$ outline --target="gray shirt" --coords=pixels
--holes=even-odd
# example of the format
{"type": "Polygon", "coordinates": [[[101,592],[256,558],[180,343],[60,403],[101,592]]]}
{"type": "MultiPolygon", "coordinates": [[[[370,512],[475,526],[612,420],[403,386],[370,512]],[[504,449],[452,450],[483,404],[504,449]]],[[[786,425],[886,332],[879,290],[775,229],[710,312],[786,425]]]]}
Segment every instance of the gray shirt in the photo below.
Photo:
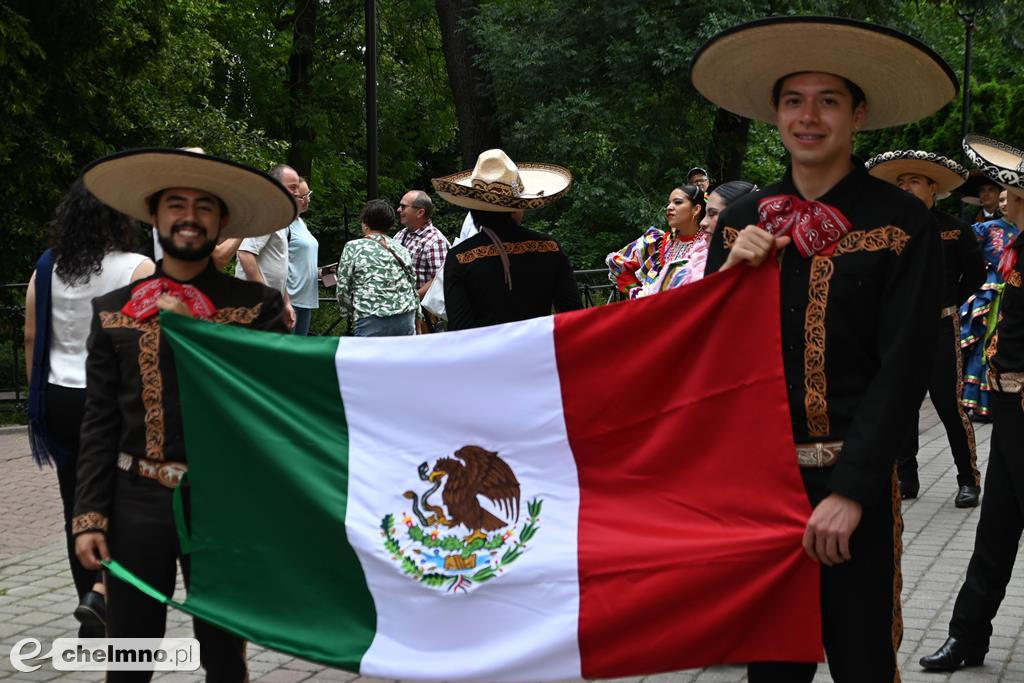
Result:
{"type": "MultiPolygon", "coordinates": [[[[245,238],[239,246],[239,250],[255,254],[259,266],[268,286],[285,294],[288,271],[288,227],[267,235],[245,238]]],[[[243,280],[247,279],[240,261],[236,264],[235,276],[243,280]]]]}

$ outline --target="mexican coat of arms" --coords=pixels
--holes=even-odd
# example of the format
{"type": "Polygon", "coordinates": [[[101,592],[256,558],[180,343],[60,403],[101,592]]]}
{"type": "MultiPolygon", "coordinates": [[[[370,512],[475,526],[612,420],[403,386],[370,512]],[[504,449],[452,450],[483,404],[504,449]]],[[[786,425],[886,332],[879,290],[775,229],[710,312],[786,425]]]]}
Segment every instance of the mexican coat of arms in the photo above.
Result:
{"type": "Polygon", "coordinates": [[[467,445],[455,451],[452,457],[439,457],[431,468],[425,461],[418,468],[418,479],[429,487],[422,491],[406,490],[402,496],[409,501],[409,509],[396,516],[389,513],[382,518],[381,527],[384,547],[405,574],[429,588],[454,592],[467,590],[502,575],[526,550],[528,543],[538,531],[542,501],[535,498],[528,502],[525,519],[520,516],[520,483],[510,466],[496,453],[474,445],[467,445]],[[440,505],[433,499],[440,489],[440,505]]]}

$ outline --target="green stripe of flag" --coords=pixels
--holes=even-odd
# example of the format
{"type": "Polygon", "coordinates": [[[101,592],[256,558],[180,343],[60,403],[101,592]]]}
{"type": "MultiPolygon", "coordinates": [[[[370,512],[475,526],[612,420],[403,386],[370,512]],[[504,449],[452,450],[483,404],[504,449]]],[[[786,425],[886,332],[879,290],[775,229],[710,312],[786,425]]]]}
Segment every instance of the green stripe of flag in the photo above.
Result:
{"type": "Polygon", "coordinates": [[[338,338],[301,337],[252,331],[226,325],[216,325],[173,314],[161,314],[161,327],[175,353],[190,470],[192,532],[192,581],[185,607],[191,612],[265,646],[284,649],[332,665],[358,671],[360,661],[375,636],[376,612],[358,557],[348,543],[345,526],[348,479],[348,431],[334,362],[338,338]],[[231,543],[213,544],[212,539],[231,539],[231,543]]]}

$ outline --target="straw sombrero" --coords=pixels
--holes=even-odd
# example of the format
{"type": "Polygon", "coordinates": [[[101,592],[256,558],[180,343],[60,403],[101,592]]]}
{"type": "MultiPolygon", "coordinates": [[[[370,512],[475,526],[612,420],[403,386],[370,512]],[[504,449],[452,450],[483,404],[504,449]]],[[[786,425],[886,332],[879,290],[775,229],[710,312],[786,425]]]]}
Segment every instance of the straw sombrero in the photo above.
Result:
{"type": "Polygon", "coordinates": [[[941,199],[948,197],[951,191],[964,183],[968,171],[963,166],[947,157],[933,153],[919,150],[898,150],[882,153],[868,160],[865,165],[870,174],[895,185],[899,176],[906,174],[915,174],[924,176],[934,181],[937,187],[936,198],[941,199]]]}
{"type": "Polygon", "coordinates": [[[963,140],[963,149],[968,159],[986,176],[1010,192],[1024,198],[1024,151],[988,137],[969,133],[963,140]]]}
{"type": "Polygon", "coordinates": [[[816,16],[798,16],[761,19],[725,30],[708,41],[696,53],[691,66],[691,79],[696,89],[710,101],[720,107],[747,118],[774,123],[775,115],[771,100],[773,86],[781,78],[799,72],[823,72],[843,77],[859,86],[865,93],[867,108],[863,129],[885,128],[915,121],[934,113],[954,98],[958,90],[957,76],[941,57],[926,45],[893,29],[851,19],[816,16]]]}
{"type": "Polygon", "coordinates": [[[441,197],[454,205],[470,209],[500,212],[507,212],[540,208],[556,201],[571,188],[572,176],[569,170],[557,165],[542,163],[530,163],[516,164],[501,149],[491,149],[480,154],[473,170],[433,179],[432,184],[441,197]]]}
{"type": "Polygon", "coordinates": [[[207,155],[196,149],[146,148],[123,151],[94,161],[83,171],[83,180],[90,192],[107,205],[123,213],[147,223],[152,221],[147,200],[153,193],[170,188],[190,188],[206,191],[220,198],[228,208],[228,220],[220,233],[221,237],[244,237],[264,235],[285,227],[296,218],[297,207],[291,193],[276,180],[263,172],[229,160],[207,155]]]}

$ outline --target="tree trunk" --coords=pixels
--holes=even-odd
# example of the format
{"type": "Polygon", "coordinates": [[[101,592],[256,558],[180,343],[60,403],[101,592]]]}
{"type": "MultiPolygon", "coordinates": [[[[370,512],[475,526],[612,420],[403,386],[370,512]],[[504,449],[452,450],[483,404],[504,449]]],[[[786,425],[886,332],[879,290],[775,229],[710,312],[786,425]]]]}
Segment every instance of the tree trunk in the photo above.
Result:
{"type": "Polygon", "coordinates": [[[714,184],[740,179],[747,145],[750,121],[720,108],[716,114],[710,143],[706,157],[709,171],[714,184]]]}
{"type": "Polygon", "coordinates": [[[311,85],[318,0],[295,0],[292,52],[289,58],[287,84],[289,100],[289,132],[290,144],[287,163],[301,175],[308,178],[311,172],[313,145],[316,135],[315,129],[307,123],[309,115],[306,109],[311,99],[312,90],[311,85]]]}
{"type": "Polygon", "coordinates": [[[472,166],[480,153],[488,149],[501,147],[501,136],[496,118],[497,104],[489,74],[476,64],[475,59],[479,51],[465,27],[465,21],[473,16],[478,10],[478,0],[435,0],[445,58],[456,110],[460,134],[460,150],[465,166],[472,166]]]}

